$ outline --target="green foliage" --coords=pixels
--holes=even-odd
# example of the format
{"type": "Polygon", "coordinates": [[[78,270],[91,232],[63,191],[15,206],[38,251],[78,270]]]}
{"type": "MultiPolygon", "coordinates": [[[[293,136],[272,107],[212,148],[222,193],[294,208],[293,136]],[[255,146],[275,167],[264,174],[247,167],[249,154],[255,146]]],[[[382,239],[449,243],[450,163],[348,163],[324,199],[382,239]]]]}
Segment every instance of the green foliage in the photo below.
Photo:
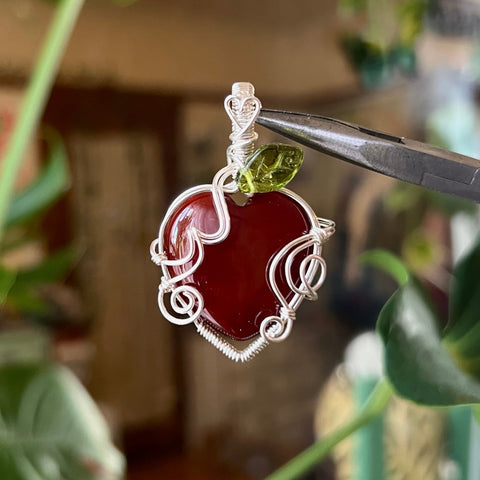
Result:
{"type": "MultiPolygon", "coordinates": [[[[411,275],[408,281],[398,289],[383,308],[378,320],[377,327],[385,345],[385,356],[386,372],[392,384],[399,394],[417,403],[428,405],[451,405],[480,403],[480,275],[480,241],[478,241],[470,253],[460,261],[454,273],[455,280],[451,289],[450,298],[451,309],[448,329],[441,336],[438,317],[430,300],[416,278],[411,275]]],[[[384,270],[391,271],[387,264],[384,270]]]]}
{"type": "Polygon", "coordinates": [[[423,21],[427,4],[427,0],[390,0],[382,3],[380,9],[374,0],[339,0],[340,10],[349,14],[364,14],[363,27],[355,33],[345,36],[342,42],[343,49],[353,66],[358,72],[364,86],[368,88],[375,88],[383,85],[393,78],[397,72],[403,75],[411,75],[416,73],[417,64],[414,46],[416,40],[423,28],[423,21]],[[386,23],[394,22],[397,26],[395,30],[381,27],[386,23]]]}
{"type": "Polygon", "coordinates": [[[72,247],[67,247],[56,252],[37,264],[29,268],[12,272],[5,269],[0,269],[0,282],[5,271],[13,277],[5,296],[3,303],[16,311],[26,314],[40,315],[43,316],[48,315],[50,311],[50,307],[38,293],[38,287],[45,284],[50,284],[60,282],[68,274],[78,257],[78,251],[72,247]]]}
{"type": "Polygon", "coordinates": [[[397,182],[395,186],[389,191],[384,200],[385,206],[388,213],[393,214],[401,213],[409,210],[421,201],[423,193],[426,189],[414,185],[402,182],[397,182]]]}
{"type": "Polygon", "coordinates": [[[475,246],[463,259],[455,270],[450,299],[450,321],[447,327],[443,343],[461,366],[475,376],[480,377],[480,269],[480,237],[475,246]]]}
{"type": "Polygon", "coordinates": [[[343,49],[354,68],[359,72],[363,85],[368,88],[375,88],[384,84],[389,81],[396,71],[408,75],[410,75],[416,72],[416,58],[414,50],[410,46],[400,45],[392,45],[385,49],[374,43],[365,40],[362,36],[356,35],[348,35],[343,38],[342,43],[343,49]]]}
{"type": "Polygon", "coordinates": [[[426,272],[434,265],[441,263],[442,257],[443,249],[439,242],[434,239],[428,237],[423,230],[420,228],[413,231],[407,235],[403,242],[402,251],[402,256],[411,270],[418,274],[426,272]]]}
{"type": "Polygon", "coordinates": [[[373,88],[383,84],[391,77],[391,70],[386,53],[376,45],[366,41],[361,36],[355,35],[348,35],[343,38],[341,44],[344,51],[348,59],[352,65],[359,73],[363,84],[368,88],[373,88]]]}
{"type": "MultiPolygon", "coordinates": [[[[43,316],[49,314],[50,308],[38,293],[38,287],[43,284],[60,282],[70,270],[79,254],[71,247],[67,247],[46,258],[39,263],[26,269],[14,271],[5,267],[0,264],[0,305],[7,306],[18,312],[43,316]]],[[[16,195],[10,203],[6,221],[7,233],[9,229],[21,227],[21,233],[29,223],[33,222],[64,193],[70,184],[70,177],[67,158],[63,143],[58,134],[50,129],[46,138],[49,147],[47,161],[44,167],[32,184],[16,195]]]]}
{"type": "Polygon", "coordinates": [[[405,0],[398,5],[398,15],[400,26],[400,44],[412,46],[423,29],[423,22],[428,4],[428,0],[405,0]]]}
{"type": "Polygon", "coordinates": [[[27,147],[33,139],[57,72],[62,54],[66,47],[67,42],[81,8],[84,0],[62,0],[56,9],[42,49],[38,57],[35,67],[24,96],[13,132],[6,145],[4,157],[0,166],[0,239],[4,236],[5,222],[14,190],[16,179],[20,168],[24,160],[27,147]]]}
{"type": "Polygon", "coordinates": [[[49,147],[47,156],[46,165],[35,181],[21,192],[15,195],[10,204],[6,219],[6,226],[11,227],[32,219],[40,214],[50,206],[66,191],[70,184],[70,177],[66,153],[64,145],[61,139],[57,133],[50,130],[46,140],[49,147]]]}
{"type": "MultiPolygon", "coordinates": [[[[12,356],[12,332],[0,334],[0,364],[9,360],[12,364],[0,366],[0,478],[8,480],[115,480],[123,477],[124,463],[123,458],[110,441],[107,427],[99,411],[80,383],[65,369],[37,362],[45,344],[40,335],[35,341],[36,347],[27,349],[30,364],[16,354],[12,356]]],[[[0,184],[0,252],[4,253],[21,244],[28,224],[33,223],[69,186],[69,177],[64,147],[58,135],[48,135],[49,153],[45,168],[31,185],[17,195],[13,194],[17,175],[25,156],[25,152],[35,133],[57,71],[61,57],[77,17],[83,4],[83,0],[59,0],[51,25],[24,98],[17,122],[1,163],[0,184]]],[[[39,294],[38,287],[44,284],[58,281],[71,266],[76,254],[72,249],[68,248],[27,269],[15,271],[0,263],[0,308],[12,307],[22,313],[42,313],[48,307],[39,294]]],[[[22,334],[14,344],[25,349],[25,338],[22,334]]],[[[32,346],[27,335],[27,345],[32,346]]]]}
{"type": "Polygon", "coordinates": [[[1,308],[4,304],[16,280],[16,272],[10,270],[0,265],[0,306],[1,308]]]}
{"type": "Polygon", "coordinates": [[[339,0],[339,10],[349,15],[358,14],[367,14],[367,24],[381,22],[382,18],[376,18],[376,16],[385,15],[387,11],[392,12],[396,19],[399,26],[399,32],[396,43],[403,46],[412,46],[419,35],[422,31],[425,13],[428,6],[428,0],[388,0],[378,9],[378,0],[339,0]]]}
{"type": "Polygon", "coordinates": [[[387,251],[378,249],[365,252],[360,256],[359,260],[362,264],[366,264],[378,267],[392,276],[396,280],[399,285],[404,285],[410,280],[410,273],[402,261],[398,257],[387,251]]]}
{"type": "Polygon", "coordinates": [[[342,42],[343,49],[353,66],[358,72],[364,86],[368,88],[375,88],[383,85],[393,78],[396,72],[408,76],[416,73],[416,56],[414,48],[415,42],[423,28],[423,20],[427,5],[427,0],[388,0],[380,5],[374,0],[339,0],[340,10],[349,14],[362,14],[364,21],[361,28],[354,33],[346,36],[342,42]],[[388,28],[383,25],[395,23],[397,28],[388,28]]]}
{"type": "Polygon", "coordinates": [[[41,328],[23,328],[21,329],[10,329],[3,332],[0,336],[0,368],[8,364],[13,364],[24,363],[32,364],[36,362],[44,362],[51,346],[51,339],[46,330],[41,328]]]}
{"type": "Polygon", "coordinates": [[[448,405],[480,403],[480,383],[459,368],[442,345],[436,315],[419,286],[412,282],[399,289],[384,307],[379,317],[377,327],[385,345],[385,356],[386,372],[392,384],[400,395],[420,404],[431,405],[448,405]]]}
{"type": "Polygon", "coordinates": [[[351,420],[320,440],[268,477],[268,480],[291,480],[301,478],[320,461],[339,443],[358,429],[372,421],[386,406],[390,397],[390,385],[402,396],[420,404],[435,406],[448,406],[471,404],[476,419],[480,424],[480,373],[478,360],[480,356],[480,239],[477,244],[461,261],[455,270],[455,281],[452,287],[450,325],[442,337],[436,312],[424,289],[399,258],[388,252],[381,250],[366,252],[361,256],[362,263],[378,267],[394,277],[399,284],[399,288],[382,309],[376,326],[385,346],[385,367],[388,381],[382,380],[362,411],[351,420]]]}
{"type": "Polygon", "coordinates": [[[339,5],[340,9],[347,13],[351,13],[349,14],[363,12],[366,8],[368,0],[339,0],[339,5]]]}
{"type": "Polygon", "coordinates": [[[461,198],[426,189],[423,189],[426,201],[432,208],[448,217],[454,216],[459,213],[464,213],[468,215],[475,215],[477,212],[477,207],[474,202],[461,198]]]}
{"type": "Polygon", "coordinates": [[[413,208],[417,209],[421,209],[422,204],[448,217],[450,217],[458,213],[464,213],[468,215],[476,215],[477,211],[477,207],[475,203],[468,200],[434,191],[415,185],[402,182],[398,182],[385,198],[385,205],[389,213],[396,214],[409,211],[413,208]]]}
{"type": "Polygon", "coordinates": [[[19,270],[17,274],[16,283],[33,286],[48,283],[55,283],[62,280],[72,267],[72,265],[78,257],[78,253],[76,249],[70,246],[69,246],[52,254],[45,259],[34,266],[23,270],[19,270]]]}
{"type": "Polygon", "coordinates": [[[76,378],[65,369],[50,365],[30,365],[26,364],[0,367],[0,449],[0,478],[11,480],[82,480],[121,479],[123,470],[123,459],[117,450],[112,446],[106,425],[96,406],[76,378]]]}
{"type": "Polygon", "coordinates": [[[265,480],[291,480],[304,478],[306,473],[313,469],[315,465],[324,459],[333,448],[356,431],[376,419],[382,412],[388,404],[392,395],[392,389],[388,382],[382,379],[377,384],[369,397],[358,413],[349,421],[337,429],[326,435],[311,446],[302,452],[295,458],[267,477],[265,480]]]}

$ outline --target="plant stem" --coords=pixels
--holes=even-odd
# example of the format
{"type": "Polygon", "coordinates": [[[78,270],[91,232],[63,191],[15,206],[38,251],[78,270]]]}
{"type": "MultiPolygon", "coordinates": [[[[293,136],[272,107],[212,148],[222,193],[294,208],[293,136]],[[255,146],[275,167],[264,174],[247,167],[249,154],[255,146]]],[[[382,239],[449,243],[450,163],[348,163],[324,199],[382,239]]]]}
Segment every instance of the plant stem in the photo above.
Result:
{"type": "Polygon", "coordinates": [[[7,213],[14,190],[15,182],[27,148],[31,140],[39,122],[59,67],[60,62],[84,0],[60,0],[41,52],[37,62],[23,101],[21,107],[15,127],[6,149],[5,155],[2,161],[0,177],[0,238],[2,237],[7,213]]]}
{"type": "Polygon", "coordinates": [[[480,405],[476,404],[478,405],[473,405],[472,408],[475,418],[479,427],[480,427],[480,405]]]}
{"type": "Polygon", "coordinates": [[[307,473],[327,455],[336,445],[356,431],[373,420],[377,415],[381,413],[386,406],[391,396],[392,392],[390,385],[385,379],[381,379],[378,383],[371,395],[361,410],[356,416],[343,426],[321,439],[305,450],[296,457],[268,477],[264,480],[292,480],[297,479],[307,473]]]}
{"type": "MultiPolygon", "coordinates": [[[[386,478],[385,474],[384,443],[383,439],[384,435],[384,415],[380,413],[366,425],[355,434],[353,445],[354,452],[353,457],[353,462],[354,468],[352,480],[363,480],[382,479],[386,478]]],[[[356,411],[360,410],[368,400],[376,387],[378,380],[372,377],[365,377],[359,376],[353,380],[353,390],[354,402],[356,411]]]]}

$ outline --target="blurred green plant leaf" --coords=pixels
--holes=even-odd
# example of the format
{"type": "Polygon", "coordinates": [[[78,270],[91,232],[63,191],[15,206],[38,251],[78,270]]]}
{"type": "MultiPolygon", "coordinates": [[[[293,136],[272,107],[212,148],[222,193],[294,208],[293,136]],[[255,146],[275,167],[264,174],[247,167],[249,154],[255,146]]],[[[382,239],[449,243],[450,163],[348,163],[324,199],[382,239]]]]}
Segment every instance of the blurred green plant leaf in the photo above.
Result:
{"type": "Polygon", "coordinates": [[[342,41],[342,47],[353,66],[358,72],[363,85],[368,88],[378,88],[395,78],[397,72],[406,75],[414,75],[417,70],[417,62],[414,44],[423,28],[424,15],[427,7],[427,0],[401,0],[394,2],[383,2],[379,8],[373,0],[339,0],[339,11],[348,15],[361,14],[360,28],[356,28],[356,33],[345,36],[342,41]],[[381,28],[386,16],[398,26],[395,30],[381,28]]]}
{"type": "Polygon", "coordinates": [[[423,203],[435,210],[449,217],[459,213],[465,213],[469,215],[476,215],[477,207],[475,203],[467,200],[450,195],[444,194],[421,187],[403,182],[398,182],[388,193],[385,198],[385,206],[388,212],[392,214],[396,214],[416,208],[423,203]]]}
{"type": "Polygon", "coordinates": [[[31,219],[42,212],[63,194],[70,185],[70,177],[66,152],[63,142],[58,134],[49,132],[47,136],[48,152],[47,161],[45,166],[36,179],[26,189],[14,196],[9,209],[5,226],[10,227],[31,219]]]}
{"type": "Polygon", "coordinates": [[[393,254],[385,250],[376,249],[374,250],[367,251],[360,255],[359,260],[362,264],[374,266],[382,270],[394,278],[400,286],[406,284],[410,278],[410,274],[407,268],[402,261],[402,260],[393,254]]]}
{"type": "Polygon", "coordinates": [[[455,269],[453,277],[450,299],[450,316],[444,339],[445,346],[463,367],[465,369],[475,375],[480,376],[480,236],[471,251],[464,256],[455,269]]]}
{"type": "Polygon", "coordinates": [[[36,327],[16,328],[3,330],[0,334],[0,367],[9,364],[22,362],[30,364],[34,362],[44,362],[48,359],[51,342],[51,335],[44,329],[36,327]]]}
{"type": "Polygon", "coordinates": [[[476,215],[477,211],[477,206],[475,202],[457,197],[426,189],[425,190],[425,197],[429,205],[436,210],[448,216],[452,216],[460,213],[464,213],[470,215],[476,215]]]}
{"type": "MultiPolygon", "coordinates": [[[[418,403],[429,405],[451,405],[480,403],[480,237],[473,248],[459,263],[454,272],[455,279],[450,294],[451,307],[449,325],[443,338],[439,330],[439,322],[430,300],[417,279],[413,276],[397,290],[383,308],[378,318],[377,327],[385,346],[385,362],[387,375],[399,394],[418,403]]],[[[390,271],[382,266],[383,271],[390,271]]]]}
{"type": "Polygon", "coordinates": [[[375,88],[387,82],[391,77],[391,67],[388,56],[384,50],[378,46],[368,41],[357,35],[347,35],[342,40],[341,44],[344,51],[351,64],[360,74],[363,85],[368,88],[375,88]]]}
{"type": "Polygon", "coordinates": [[[393,188],[386,195],[384,200],[387,211],[392,214],[397,214],[408,210],[415,206],[419,201],[420,203],[423,194],[422,189],[416,186],[402,182],[397,182],[393,188]]]}
{"type": "Polygon", "coordinates": [[[424,18],[428,4],[427,0],[403,0],[398,7],[398,15],[400,27],[400,40],[403,45],[412,46],[422,31],[423,27],[424,18]]]}
{"type": "Polygon", "coordinates": [[[18,271],[17,282],[23,285],[33,285],[58,282],[65,277],[79,256],[78,252],[73,246],[69,246],[49,255],[45,260],[30,268],[18,271]]]}
{"type": "Polygon", "coordinates": [[[386,372],[394,388],[400,395],[420,404],[441,406],[476,403],[480,403],[480,383],[467,373],[460,369],[442,345],[436,315],[421,288],[415,281],[410,281],[396,292],[383,308],[378,319],[377,328],[384,342],[386,372]]]}
{"type": "Polygon", "coordinates": [[[419,274],[428,270],[434,264],[441,262],[444,250],[437,239],[427,237],[425,233],[422,229],[416,229],[409,233],[404,240],[402,247],[402,256],[410,269],[416,273],[419,274]]]}
{"type": "Polygon", "coordinates": [[[0,451],[0,478],[11,480],[115,480],[123,477],[124,462],[122,456],[111,443],[107,426],[97,407],[82,386],[70,372],[64,368],[48,365],[11,365],[0,368],[0,451]]]}
{"type": "Polygon", "coordinates": [[[36,317],[45,317],[52,313],[52,306],[43,298],[41,296],[36,289],[30,286],[15,282],[12,286],[4,303],[18,312],[28,315],[32,315],[36,317]]]}
{"type": "Polygon", "coordinates": [[[351,63],[356,69],[360,69],[368,57],[380,55],[380,50],[371,45],[367,42],[357,35],[345,35],[341,40],[341,45],[348,58],[351,63]]]}
{"type": "Polygon", "coordinates": [[[348,14],[352,14],[362,12],[366,9],[367,4],[368,0],[339,0],[339,7],[341,12],[348,14]]]}
{"type": "Polygon", "coordinates": [[[4,267],[3,265],[0,265],[0,307],[4,303],[8,295],[14,284],[17,277],[17,272],[4,267]]]}
{"type": "Polygon", "coordinates": [[[77,250],[70,246],[52,254],[44,260],[31,268],[14,272],[0,267],[0,304],[6,303],[17,311],[37,316],[44,316],[51,313],[52,306],[42,298],[38,291],[38,287],[45,284],[60,282],[67,274],[79,256],[77,250]]]}
{"type": "Polygon", "coordinates": [[[9,293],[14,285],[17,275],[17,273],[0,265],[0,306],[3,305],[7,298],[9,293]]]}
{"type": "Polygon", "coordinates": [[[1,239],[0,244],[0,256],[5,253],[16,249],[26,245],[34,240],[34,235],[29,231],[21,227],[19,228],[14,227],[5,231],[1,239]]]}
{"type": "Polygon", "coordinates": [[[399,45],[391,47],[388,53],[388,59],[392,67],[397,69],[401,72],[405,74],[410,75],[415,74],[417,70],[417,60],[415,50],[411,47],[403,45],[399,45]]]}

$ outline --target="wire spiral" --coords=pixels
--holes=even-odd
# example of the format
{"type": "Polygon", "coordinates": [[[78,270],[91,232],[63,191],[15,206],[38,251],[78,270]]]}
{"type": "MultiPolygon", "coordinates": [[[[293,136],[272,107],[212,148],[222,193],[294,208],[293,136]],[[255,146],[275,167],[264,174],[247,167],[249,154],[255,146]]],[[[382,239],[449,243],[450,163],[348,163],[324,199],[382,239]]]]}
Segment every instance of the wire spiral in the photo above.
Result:
{"type": "Polygon", "coordinates": [[[185,285],[181,285],[173,287],[169,283],[165,288],[161,283],[159,287],[158,304],[161,312],[164,317],[171,322],[178,325],[185,325],[190,323],[200,317],[204,307],[203,297],[197,289],[191,286],[185,285]],[[172,315],[165,304],[165,294],[170,292],[170,308],[178,315],[172,315]]]}

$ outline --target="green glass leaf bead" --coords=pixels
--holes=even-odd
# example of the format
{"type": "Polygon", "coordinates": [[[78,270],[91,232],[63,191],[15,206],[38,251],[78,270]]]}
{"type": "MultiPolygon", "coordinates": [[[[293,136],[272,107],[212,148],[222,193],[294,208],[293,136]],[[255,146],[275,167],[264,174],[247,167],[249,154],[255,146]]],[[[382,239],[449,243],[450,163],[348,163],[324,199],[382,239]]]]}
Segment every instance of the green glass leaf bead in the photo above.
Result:
{"type": "Polygon", "coordinates": [[[289,183],[294,177],[298,171],[303,161],[303,151],[299,148],[294,146],[281,144],[267,144],[258,148],[247,160],[245,166],[238,173],[236,179],[237,186],[242,193],[265,193],[279,190],[289,183]]]}

